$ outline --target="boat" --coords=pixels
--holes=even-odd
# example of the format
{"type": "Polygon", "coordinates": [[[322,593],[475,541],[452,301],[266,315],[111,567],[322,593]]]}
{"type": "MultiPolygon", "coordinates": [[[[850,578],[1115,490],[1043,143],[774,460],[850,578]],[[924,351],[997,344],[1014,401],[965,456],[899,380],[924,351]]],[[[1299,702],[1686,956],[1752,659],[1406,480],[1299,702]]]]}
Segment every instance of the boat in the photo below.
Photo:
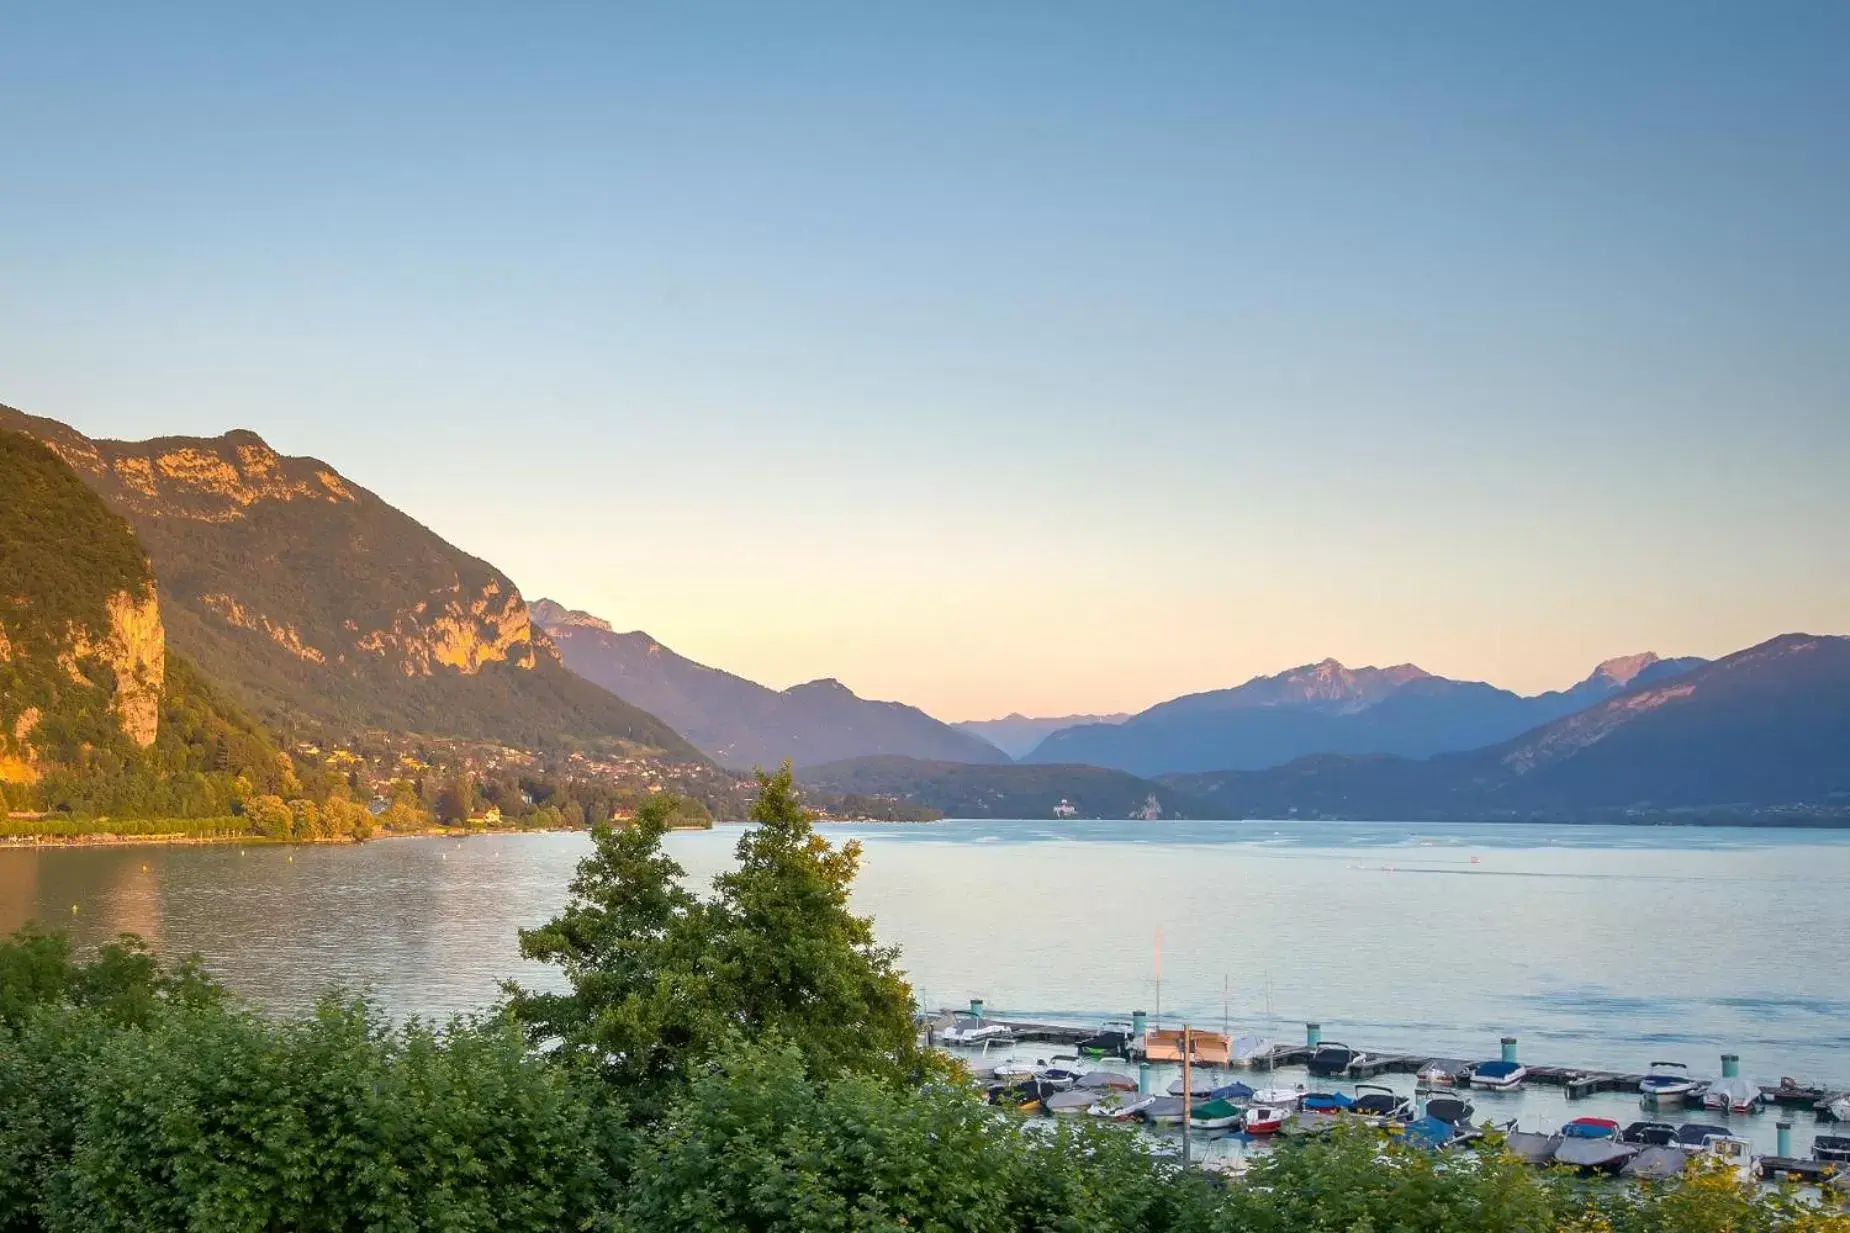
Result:
{"type": "Polygon", "coordinates": [[[1746,1114],[1756,1112],[1761,1108],[1764,1095],[1760,1086],[1737,1075],[1722,1078],[1711,1083],[1703,1093],[1701,1102],[1704,1108],[1711,1111],[1736,1114],[1746,1114]]]}
{"type": "Polygon", "coordinates": [[[1505,1142],[1506,1150],[1518,1159],[1530,1164],[1545,1164],[1552,1161],[1563,1140],[1562,1135],[1514,1130],[1507,1135],[1505,1142]]]}
{"type": "Polygon", "coordinates": [[[1752,1144],[1744,1138],[1734,1135],[1719,1135],[1711,1134],[1706,1137],[1699,1152],[1729,1167],[1738,1179],[1744,1182],[1751,1182],[1759,1178],[1762,1172],[1761,1163],[1754,1153],[1752,1144]]]}
{"type": "Polygon", "coordinates": [[[1720,1139],[1729,1139],[1735,1137],[1729,1128],[1721,1125],[1697,1123],[1686,1123],[1677,1128],[1677,1144],[1688,1150],[1706,1150],[1711,1140],[1720,1139]]]}
{"type": "Polygon", "coordinates": [[[1388,1121],[1407,1122],[1412,1120],[1414,1113],[1412,1100],[1383,1085],[1357,1084],[1355,1098],[1352,1103],[1352,1111],[1361,1116],[1388,1121]]]}
{"type": "Polygon", "coordinates": [[[1668,1146],[1677,1143],[1677,1129],[1674,1124],[1658,1121],[1637,1121],[1627,1125],[1620,1134],[1621,1141],[1640,1146],[1668,1146]]]}
{"type": "Polygon", "coordinates": [[[1555,1163],[1592,1172],[1616,1172],[1642,1151],[1638,1145],[1624,1143],[1611,1136],[1587,1137],[1564,1136],[1553,1157],[1555,1163]]]}
{"type": "Polygon", "coordinates": [[[943,1045],[957,1047],[973,1047],[991,1044],[1005,1044],[1014,1042],[1013,1028],[1003,1023],[988,1022],[973,1018],[954,1019],[952,1026],[937,1034],[937,1041],[943,1045]]]}
{"type": "Polygon", "coordinates": [[[1473,1088],[1496,1091],[1513,1091],[1520,1088],[1527,1075],[1527,1068],[1516,1061],[1493,1060],[1477,1063],[1470,1071],[1470,1083],[1473,1088]]]}
{"type": "Polygon", "coordinates": [[[1249,1135],[1261,1136],[1277,1133],[1292,1114],[1289,1106],[1262,1104],[1255,1104],[1246,1111],[1243,1123],[1243,1130],[1249,1135]]]}
{"type": "Polygon", "coordinates": [[[1412,1146],[1430,1150],[1441,1148],[1454,1139],[1459,1134],[1459,1127],[1455,1124],[1429,1114],[1407,1123],[1400,1131],[1403,1141],[1412,1146]]]}
{"type": "Polygon", "coordinates": [[[1244,1112],[1241,1107],[1225,1099],[1213,1099],[1190,1110],[1189,1121],[1192,1128],[1206,1131],[1230,1129],[1236,1127],[1242,1119],[1244,1112]]]}
{"type": "Polygon", "coordinates": [[[1119,1072],[1101,1069],[1086,1072],[1075,1081],[1075,1087],[1097,1090],[1134,1091],[1139,1087],[1135,1077],[1119,1072]]]}
{"type": "Polygon", "coordinates": [[[1832,1119],[1839,1122],[1850,1122],[1850,1095],[1844,1095],[1830,1101],[1825,1107],[1825,1111],[1829,1113],[1832,1119]]]}
{"type": "Polygon", "coordinates": [[[1256,1105],[1271,1105],[1295,1108],[1303,1097],[1303,1090],[1295,1088],[1258,1089],[1251,1095],[1251,1102],[1256,1105]]]}
{"type": "Polygon", "coordinates": [[[1080,1041],[1076,1047],[1081,1056],[1128,1056],[1131,1044],[1135,1037],[1132,1024],[1126,1021],[1106,1021],[1094,1035],[1080,1041]]]}
{"type": "Polygon", "coordinates": [[[998,1080],[1022,1080],[1032,1078],[1035,1072],[1035,1068],[1027,1063],[1018,1061],[999,1063],[989,1071],[998,1080]]]}
{"type": "Polygon", "coordinates": [[[1084,1089],[1069,1088],[1065,1090],[1054,1092],[1041,1102],[1045,1111],[1056,1116],[1076,1116],[1087,1112],[1097,1100],[1098,1096],[1096,1092],[1084,1089]]]}
{"type": "MultiPolygon", "coordinates": [[[[1850,1135],[1819,1134],[1814,1137],[1812,1144],[1812,1158],[1820,1163],[1835,1164],[1850,1163],[1850,1135]]],[[[1850,1173],[1850,1171],[1838,1170],[1840,1172],[1850,1173]]]]}
{"type": "Polygon", "coordinates": [[[1460,1059],[1429,1059],[1415,1074],[1416,1087],[1433,1088],[1451,1088],[1468,1085],[1471,1064],[1460,1059]]]}
{"type": "Polygon", "coordinates": [[[1636,1156],[1622,1166],[1620,1171],[1622,1176],[1644,1180],[1671,1180],[1681,1177],[1686,1170],[1690,1156],[1687,1150],[1674,1144],[1666,1145],[1643,1145],[1636,1156]]]}
{"type": "MultiPolygon", "coordinates": [[[[1142,1115],[1146,1121],[1156,1124],[1180,1124],[1186,1101],[1178,1097],[1165,1097],[1155,1099],[1142,1110],[1142,1115]]],[[[1199,1102],[1186,1102],[1191,1104],[1199,1102]]]]}
{"type": "Polygon", "coordinates": [[[995,1088],[989,1092],[988,1099],[990,1104],[1024,1113],[1037,1113],[1041,1111],[1044,1100],[1055,1094],[1055,1089],[1037,1080],[1030,1080],[995,1088]]]}
{"type": "Polygon", "coordinates": [[[1348,1074],[1352,1066],[1366,1060],[1366,1054],[1338,1042],[1325,1042],[1316,1046],[1306,1064],[1309,1073],[1314,1076],[1331,1077],[1348,1074]]]}
{"type": "Polygon", "coordinates": [[[1254,1096],[1254,1089],[1243,1083],[1236,1081],[1212,1089],[1208,1094],[1210,1099],[1229,1101],[1242,1104],[1250,1102],[1254,1096]]]}
{"type": "MultiPolygon", "coordinates": [[[[1190,1076],[1188,1083],[1188,1094],[1198,1099],[1210,1098],[1212,1092],[1218,1086],[1214,1077],[1204,1073],[1197,1073],[1190,1076]]],[[[1182,1078],[1177,1078],[1168,1085],[1167,1091],[1170,1096],[1177,1097],[1184,1095],[1184,1084],[1182,1078]]]]}
{"type": "Polygon", "coordinates": [[[1621,1128],[1618,1122],[1612,1119],[1588,1116],[1574,1118],[1563,1126],[1561,1132],[1563,1137],[1569,1139],[1600,1140],[1621,1140],[1621,1128]]]}
{"type": "Polygon", "coordinates": [[[1230,1048],[1230,1059],[1232,1064],[1247,1067],[1262,1065],[1269,1062],[1275,1046],[1272,1040],[1262,1035],[1240,1035],[1232,1041],[1230,1048]]]}
{"type": "Polygon", "coordinates": [[[1342,1093],[1326,1092],[1312,1092],[1301,1095],[1298,1106],[1306,1113],[1340,1114],[1350,1112],[1356,1103],[1352,1098],[1342,1093]]]}
{"type": "Polygon", "coordinates": [[[1690,1076],[1687,1067],[1682,1063],[1667,1061],[1653,1061],[1650,1072],[1639,1082],[1639,1090],[1646,1099],[1666,1103],[1681,1101],[1697,1089],[1700,1083],[1690,1076]]]}
{"type": "Polygon", "coordinates": [[[1439,1119],[1455,1127],[1468,1127],[1475,1110],[1474,1106],[1468,1101],[1461,1098],[1451,1097],[1435,1097],[1427,1101],[1425,1111],[1426,1116],[1439,1119]]]}
{"type": "Polygon", "coordinates": [[[1134,1092],[1110,1091],[1099,1096],[1087,1109],[1088,1116],[1118,1120],[1125,1120],[1140,1113],[1158,1099],[1153,1096],[1139,1095],[1134,1092]]]}
{"type": "Polygon", "coordinates": [[[1058,1090],[1071,1089],[1085,1073],[1075,1068],[1058,1065],[1041,1067],[1036,1072],[1036,1077],[1058,1090]]]}

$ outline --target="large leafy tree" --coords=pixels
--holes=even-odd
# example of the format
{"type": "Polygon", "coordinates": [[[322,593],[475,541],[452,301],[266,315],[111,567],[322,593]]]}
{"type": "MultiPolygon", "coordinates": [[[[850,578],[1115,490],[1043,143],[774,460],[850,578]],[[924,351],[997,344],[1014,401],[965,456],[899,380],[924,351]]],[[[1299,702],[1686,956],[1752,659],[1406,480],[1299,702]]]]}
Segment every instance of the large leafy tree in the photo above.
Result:
{"type": "Polygon", "coordinates": [[[924,1064],[911,1017],[911,991],[896,968],[897,951],[876,945],[870,920],[853,914],[849,901],[861,851],[852,843],[836,849],[815,832],[786,766],[774,775],[761,772],[753,822],[737,843],[738,869],[715,879],[713,896],[705,900],[685,888],[686,871],[661,849],[662,838],[678,815],[680,803],[666,796],[648,801],[626,829],[603,826],[594,831],[594,851],[578,868],[568,905],[558,918],[521,936],[523,955],[558,965],[571,985],[569,994],[536,993],[510,986],[510,1009],[536,1040],[553,1040],[593,1061],[623,1089],[638,1095],[687,1078],[731,1037],[774,1034],[796,1045],[820,1073],[854,1070],[890,1077],[917,1075],[924,1064]]]}

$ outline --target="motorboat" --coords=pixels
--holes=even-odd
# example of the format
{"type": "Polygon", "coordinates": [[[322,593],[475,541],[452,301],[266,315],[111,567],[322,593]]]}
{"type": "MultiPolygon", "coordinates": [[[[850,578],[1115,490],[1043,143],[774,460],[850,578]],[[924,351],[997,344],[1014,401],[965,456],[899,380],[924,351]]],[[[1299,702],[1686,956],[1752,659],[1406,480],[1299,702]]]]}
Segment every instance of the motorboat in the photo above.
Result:
{"type": "Polygon", "coordinates": [[[1099,1094],[1090,1090],[1073,1088],[1055,1092],[1045,1098],[1042,1102],[1043,1109],[1050,1114],[1058,1116],[1076,1116],[1086,1113],[1097,1100],[1099,1094]]]}
{"type": "Polygon", "coordinates": [[[1189,1113],[1189,1123],[1192,1128],[1205,1131],[1222,1130],[1235,1128],[1242,1119],[1245,1110],[1226,1099],[1212,1099],[1205,1103],[1195,1106],[1189,1113]]]}
{"type": "Polygon", "coordinates": [[[1385,1086],[1369,1084],[1357,1084],[1355,1098],[1352,1103],[1352,1111],[1361,1116],[1388,1121],[1406,1122],[1412,1120],[1414,1113],[1412,1100],[1385,1086]]]}
{"type": "Polygon", "coordinates": [[[1426,1103],[1425,1112],[1426,1116],[1438,1119],[1455,1127],[1469,1127],[1475,1108],[1470,1102],[1461,1098],[1440,1096],[1429,1099],[1426,1103]]]}
{"type": "Polygon", "coordinates": [[[952,1025],[937,1034],[937,1039],[940,1044],[957,1047],[975,1047],[992,1044],[1005,1044],[1014,1042],[1013,1028],[1006,1023],[988,1022],[974,1018],[960,1018],[954,1020],[952,1025]]]}
{"type": "Polygon", "coordinates": [[[1274,1041],[1264,1036],[1248,1034],[1239,1036],[1231,1042],[1229,1053],[1231,1063],[1235,1065],[1249,1067],[1268,1063],[1275,1048],[1274,1041]]]}
{"type": "Polygon", "coordinates": [[[1649,1073],[1639,1082],[1639,1090],[1646,1099],[1659,1102],[1670,1103],[1681,1101],[1697,1090],[1700,1082],[1688,1074],[1688,1068],[1682,1063],[1667,1061],[1653,1061],[1649,1073]]]}
{"type": "Polygon", "coordinates": [[[1568,1139],[1607,1140],[1617,1141],[1621,1139],[1621,1126],[1616,1120],[1598,1117],[1586,1116],[1573,1119],[1563,1126],[1561,1132],[1563,1137],[1568,1139]]]}
{"type": "Polygon", "coordinates": [[[1332,1077],[1348,1074],[1352,1066],[1366,1060],[1366,1054],[1338,1042],[1325,1042],[1316,1046],[1306,1064],[1309,1072],[1312,1076],[1332,1077]]]}
{"type": "Polygon", "coordinates": [[[1611,1136],[1578,1136],[1564,1135],[1552,1159],[1557,1164],[1574,1167],[1591,1172],[1615,1173],[1641,1151],[1638,1145],[1624,1143],[1611,1136]]]}
{"type": "Polygon", "coordinates": [[[1821,1162],[1842,1163],[1850,1163],[1850,1136],[1828,1135],[1819,1135],[1814,1138],[1812,1147],[1814,1159],[1821,1162]]]}
{"type": "Polygon", "coordinates": [[[1686,1170],[1691,1153],[1682,1147],[1674,1144],[1661,1145],[1642,1145],[1635,1156],[1621,1167],[1621,1176],[1645,1180],[1667,1181],[1681,1177],[1686,1170]]]}
{"type": "Polygon", "coordinates": [[[1127,1056],[1135,1036],[1132,1024],[1128,1021],[1114,1020],[1103,1023],[1094,1035],[1080,1041],[1076,1047],[1080,1054],[1086,1056],[1127,1056]]]}
{"type": "Polygon", "coordinates": [[[1422,1149],[1435,1150],[1444,1146],[1459,1135],[1459,1127],[1455,1124],[1429,1114],[1407,1123],[1400,1131],[1403,1142],[1422,1149]]]}
{"type": "Polygon", "coordinates": [[[1210,1099],[1225,1100],[1235,1103],[1242,1104],[1250,1102],[1255,1094],[1254,1089],[1244,1083],[1236,1081],[1212,1089],[1208,1094],[1210,1099]]]}
{"type": "Polygon", "coordinates": [[[1293,1115],[1290,1106],[1267,1104],[1255,1104],[1246,1111],[1243,1123],[1245,1133],[1256,1136],[1270,1135],[1278,1132],[1288,1118],[1293,1115]]]}
{"type": "Polygon", "coordinates": [[[1031,1079],[1024,1082],[998,1087],[989,1092],[988,1099],[990,1104],[1024,1113],[1039,1113],[1045,1100],[1055,1094],[1057,1090],[1037,1080],[1031,1079]]]}
{"type": "Polygon", "coordinates": [[[1704,1108],[1710,1111],[1733,1114],[1746,1114],[1756,1112],[1761,1108],[1764,1095],[1759,1085],[1737,1075],[1721,1078],[1711,1083],[1703,1093],[1701,1102],[1704,1108]]]}
{"type": "Polygon", "coordinates": [[[1833,1120],[1840,1122],[1850,1122],[1850,1095],[1844,1095],[1829,1102],[1826,1106],[1826,1110],[1833,1120]]]}
{"type": "Polygon", "coordinates": [[[1353,1098],[1338,1092],[1310,1092],[1302,1095],[1299,1101],[1299,1106],[1305,1113],[1340,1114],[1350,1112],[1356,1103],[1353,1098]]]}
{"type": "Polygon", "coordinates": [[[1705,1139],[1699,1152],[1729,1167],[1739,1181],[1752,1182],[1762,1175],[1761,1163],[1754,1153],[1752,1144],[1747,1139],[1734,1135],[1718,1135],[1710,1134],[1705,1139]]]}
{"type": "Polygon", "coordinates": [[[1040,1066],[1036,1072],[1036,1077],[1060,1090],[1071,1089],[1086,1072],[1078,1067],[1076,1057],[1056,1057],[1051,1065],[1040,1066]]]}
{"type": "MultiPolygon", "coordinates": [[[[1195,1073],[1189,1077],[1187,1094],[1199,1099],[1207,1099],[1218,1085],[1214,1077],[1204,1073],[1195,1073]]],[[[1170,1096],[1179,1097],[1185,1094],[1183,1080],[1179,1077],[1168,1085],[1167,1091],[1170,1096]]]]}
{"type": "Polygon", "coordinates": [[[1017,1061],[1002,1062],[993,1067],[990,1072],[996,1079],[1006,1081],[1031,1079],[1035,1073],[1035,1068],[1028,1063],[1017,1061]]]}
{"type": "Polygon", "coordinates": [[[1301,1111],[1287,1116],[1277,1133],[1292,1138],[1312,1137],[1331,1132],[1348,1120],[1345,1115],[1328,1113],[1314,1113],[1301,1111]]]}
{"type": "Polygon", "coordinates": [[[1119,1072],[1103,1069],[1089,1071],[1079,1077],[1075,1082],[1075,1087],[1094,1090],[1129,1091],[1137,1091],[1138,1083],[1135,1077],[1119,1072]]]}
{"type": "Polygon", "coordinates": [[[1447,1089],[1462,1086],[1468,1086],[1471,1064],[1465,1061],[1452,1059],[1430,1059],[1416,1072],[1415,1079],[1417,1087],[1447,1089]]]}
{"type": "Polygon", "coordinates": [[[1527,1068],[1515,1061],[1493,1060],[1478,1063],[1472,1068],[1470,1082],[1472,1087],[1483,1090],[1502,1091],[1514,1091],[1520,1088],[1527,1075],[1527,1068]]]}
{"type": "Polygon", "coordinates": [[[1094,1103],[1087,1108],[1088,1116],[1118,1120],[1125,1120],[1137,1115],[1156,1101],[1157,1097],[1113,1090],[1098,1096],[1094,1103]]]}
{"type": "Polygon", "coordinates": [[[1687,1123],[1677,1127],[1677,1144],[1688,1150],[1706,1150],[1711,1140],[1734,1138],[1734,1134],[1728,1127],[1714,1124],[1687,1123]]]}
{"type": "Polygon", "coordinates": [[[1505,1144],[1506,1150],[1518,1159],[1530,1164],[1545,1164],[1552,1161],[1563,1140],[1561,1134],[1546,1134],[1513,1130],[1506,1136],[1505,1144]]]}
{"type": "Polygon", "coordinates": [[[1658,1121],[1637,1121],[1627,1125],[1621,1132],[1620,1137],[1621,1141],[1640,1146],[1668,1146],[1677,1143],[1677,1129],[1674,1124],[1658,1121]]]}
{"type": "Polygon", "coordinates": [[[1255,1090],[1251,1097],[1251,1102],[1256,1105],[1268,1105],[1281,1106],[1291,1110],[1298,1105],[1304,1094],[1301,1088],[1271,1088],[1255,1090]]]}
{"type": "Polygon", "coordinates": [[[1185,1102],[1181,1097],[1164,1097],[1155,1099],[1142,1110],[1142,1115],[1146,1121],[1156,1124],[1179,1124],[1182,1120],[1184,1108],[1197,1102],[1185,1102]]]}

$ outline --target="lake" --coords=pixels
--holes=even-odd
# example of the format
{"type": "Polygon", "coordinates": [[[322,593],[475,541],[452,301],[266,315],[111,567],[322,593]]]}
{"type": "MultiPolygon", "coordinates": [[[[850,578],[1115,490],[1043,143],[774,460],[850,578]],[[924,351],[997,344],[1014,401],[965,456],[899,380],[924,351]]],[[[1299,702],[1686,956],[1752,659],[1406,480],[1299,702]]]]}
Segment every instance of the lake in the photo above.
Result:
{"type": "MultiPolygon", "coordinates": [[[[1469,1058],[1496,1056],[1500,1036],[1517,1035],[1524,1061],[1635,1070],[1663,1057],[1714,1075],[1720,1052],[1739,1052],[1745,1074],[1770,1083],[1783,1075],[1850,1088],[1850,833],[1833,831],[1489,825],[1030,820],[824,827],[831,840],[860,839],[867,853],[855,903],[876,918],[880,938],[899,945],[921,1000],[936,1007],[983,997],[992,1013],[1089,1021],[1160,1009],[1163,1020],[1302,1040],[1305,1020],[1320,1020],[1325,1038],[1385,1049],[1469,1058]]],[[[504,978],[549,985],[551,974],[519,960],[514,932],[551,916],[589,839],[580,833],[385,840],[358,846],[223,846],[0,849],[0,931],[34,917],[69,927],[84,944],[133,930],[170,954],[196,951],[237,992],[276,1011],[299,1010],[334,983],[370,990],[392,1014],[438,1016],[487,1006],[504,978]]],[[[668,846],[700,883],[728,864],[738,829],[674,834],[668,846]]]]}

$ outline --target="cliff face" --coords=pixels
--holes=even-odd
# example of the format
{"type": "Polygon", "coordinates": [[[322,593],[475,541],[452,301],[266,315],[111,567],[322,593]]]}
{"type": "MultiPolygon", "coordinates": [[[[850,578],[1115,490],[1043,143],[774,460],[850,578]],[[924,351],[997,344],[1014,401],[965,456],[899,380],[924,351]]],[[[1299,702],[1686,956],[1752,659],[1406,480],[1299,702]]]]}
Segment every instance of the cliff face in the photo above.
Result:
{"type": "Polygon", "coordinates": [[[492,565],[464,553],[322,461],[279,454],[254,433],[239,430],[214,438],[169,438],[130,442],[91,439],[60,423],[0,407],[0,426],[30,433],[55,451],[112,509],[129,519],[159,574],[163,613],[173,645],[242,702],[273,722],[311,721],[533,743],[554,738],[610,737],[697,759],[698,755],[660,721],[564,671],[512,582],[492,565]]]}
{"type": "Polygon", "coordinates": [[[19,434],[0,432],[0,491],[7,495],[0,513],[0,782],[35,782],[46,769],[98,748],[147,749],[158,737],[167,644],[160,605],[146,556],[123,519],[111,513],[53,453],[19,434]]]}

